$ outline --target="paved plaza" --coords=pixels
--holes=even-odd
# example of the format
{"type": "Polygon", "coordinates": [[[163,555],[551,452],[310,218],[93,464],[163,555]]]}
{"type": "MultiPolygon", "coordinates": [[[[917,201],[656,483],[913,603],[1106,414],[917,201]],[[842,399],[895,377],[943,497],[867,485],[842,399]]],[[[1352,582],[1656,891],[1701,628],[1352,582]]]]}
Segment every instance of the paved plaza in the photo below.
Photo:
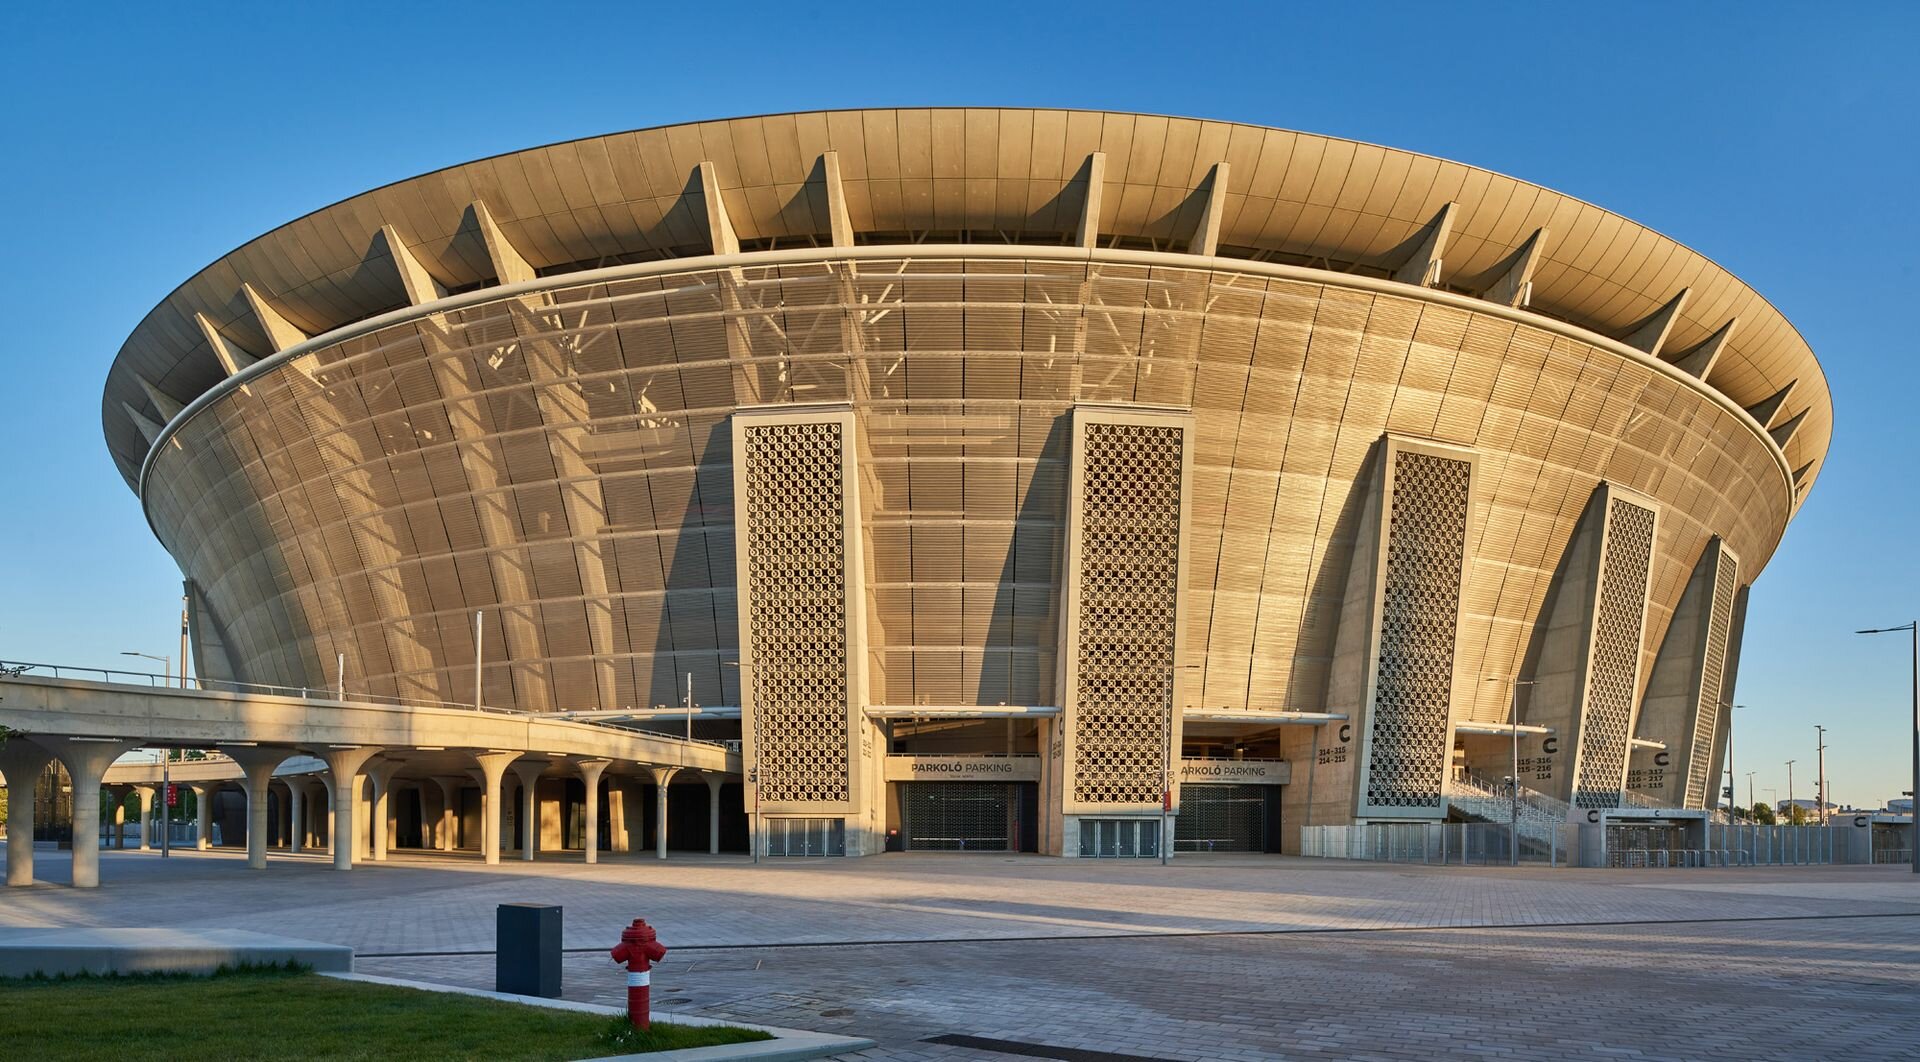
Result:
{"type": "MultiPolygon", "coordinates": [[[[592,867],[562,859],[486,870],[460,858],[410,855],[343,874],[326,869],[323,856],[276,859],[266,872],[248,872],[235,854],[107,853],[99,892],[44,886],[5,892],[0,924],[245,928],[355,946],[362,972],[490,987],[494,905],[521,900],[565,906],[568,998],[618,1003],[624,983],[604,953],[630,918],[647,917],[673,951],[655,979],[658,1008],[871,1037],[882,1045],[860,1058],[990,1058],[1062,1048],[1148,1058],[1913,1058],[1920,1040],[1920,886],[1904,868],[1832,867],[1698,871],[1599,871],[1414,867],[1262,857],[1181,857],[1172,864],[918,855],[752,865],[740,857],[623,858],[592,867]]],[[[37,857],[48,880],[62,879],[61,857],[43,848],[37,857]]]]}

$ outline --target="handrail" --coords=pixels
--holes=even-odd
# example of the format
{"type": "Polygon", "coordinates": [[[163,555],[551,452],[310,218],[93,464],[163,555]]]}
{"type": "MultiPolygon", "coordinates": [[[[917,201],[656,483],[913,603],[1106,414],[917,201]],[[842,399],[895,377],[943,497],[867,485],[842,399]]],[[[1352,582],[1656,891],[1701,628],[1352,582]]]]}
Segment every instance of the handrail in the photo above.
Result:
{"type": "MultiPolygon", "coordinates": [[[[244,694],[249,692],[349,703],[363,703],[386,706],[439,708],[481,712],[535,719],[552,714],[532,710],[441,701],[428,698],[406,699],[350,691],[346,701],[341,701],[333,690],[189,677],[77,665],[16,661],[0,659],[0,677],[66,678],[63,672],[100,676],[100,681],[117,685],[143,685],[137,682],[116,682],[113,676],[126,676],[148,680],[143,684],[154,690],[191,691],[244,694]],[[51,676],[29,675],[29,671],[49,671],[51,676]]],[[[581,725],[644,734],[648,737],[688,744],[725,747],[726,742],[588,721],[553,719],[552,722],[575,722],[581,725]]]]}

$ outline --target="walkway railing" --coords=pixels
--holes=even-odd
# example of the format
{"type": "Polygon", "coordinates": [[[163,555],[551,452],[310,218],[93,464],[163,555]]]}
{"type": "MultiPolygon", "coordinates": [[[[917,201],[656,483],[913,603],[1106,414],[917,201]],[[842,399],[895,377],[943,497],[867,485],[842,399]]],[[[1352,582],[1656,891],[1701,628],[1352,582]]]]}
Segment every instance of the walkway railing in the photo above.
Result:
{"type": "MultiPolygon", "coordinates": [[[[148,672],[36,662],[0,660],[0,675],[81,679],[123,685],[144,686],[155,689],[197,690],[205,692],[252,693],[308,699],[338,700],[340,695],[336,690],[164,675],[148,672]]],[[[350,702],[411,707],[442,708],[536,718],[547,713],[518,709],[444,701],[428,698],[402,698],[348,690],[345,699],[350,702]]],[[[582,724],[631,731],[666,740],[697,745],[728,746],[728,741],[692,738],[665,732],[613,725],[603,722],[582,720],[582,724]]]]}
{"type": "MultiPolygon", "coordinates": [[[[1510,782],[1491,780],[1475,773],[1462,771],[1455,774],[1449,784],[1447,794],[1448,803],[1460,813],[1504,827],[1512,820],[1515,812],[1514,790],[1510,782]]],[[[1558,845],[1561,828],[1569,819],[1570,807],[1564,802],[1522,786],[1519,790],[1518,811],[1518,831],[1522,839],[1535,845],[1558,845]]]]}

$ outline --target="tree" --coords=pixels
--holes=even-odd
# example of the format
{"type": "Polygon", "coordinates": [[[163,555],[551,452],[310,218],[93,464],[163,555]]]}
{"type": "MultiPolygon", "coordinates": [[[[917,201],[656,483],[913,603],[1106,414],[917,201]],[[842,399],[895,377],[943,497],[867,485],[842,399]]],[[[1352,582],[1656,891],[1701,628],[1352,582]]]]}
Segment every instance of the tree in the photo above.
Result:
{"type": "Polygon", "coordinates": [[[1797,826],[1808,824],[1808,813],[1807,809],[1796,803],[1789,806],[1788,815],[1790,824],[1797,826]]]}
{"type": "Polygon", "coordinates": [[[1764,803],[1755,803],[1751,810],[1753,819],[1757,824],[1770,826],[1776,824],[1776,818],[1773,808],[1764,803]]]}

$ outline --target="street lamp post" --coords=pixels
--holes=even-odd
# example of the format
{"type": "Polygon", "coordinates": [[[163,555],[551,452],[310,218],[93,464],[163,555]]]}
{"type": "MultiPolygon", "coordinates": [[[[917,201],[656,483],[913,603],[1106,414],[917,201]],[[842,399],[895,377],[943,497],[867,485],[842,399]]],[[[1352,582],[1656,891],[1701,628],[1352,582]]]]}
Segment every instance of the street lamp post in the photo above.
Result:
{"type": "Polygon", "coordinates": [[[1749,783],[1749,815],[1752,816],[1752,809],[1756,802],[1754,791],[1754,778],[1757,772],[1750,771],[1746,773],[1749,783]]]}
{"type": "Polygon", "coordinates": [[[1817,739],[1817,765],[1816,808],[1820,823],[1826,826],[1828,819],[1826,811],[1827,803],[1827,789],[1824,772],[1824,753],[1825,749],[1824,736],[1825,726],[1816,725],[1817,739]]]}
{"type": "Polygon", "coordinates": [[[1721,706],[1727,708],[1727,738],[1725,795],[1728,802],[1729,821],[1730,825],[1737,821],[1735,792],[1734,753],[1734,711],[1743,709],[1747,706],[1721,702],[1721,706]]]}
{"type": "MultiPolygon", "coordinates": [[[[170,776],[170,750],[162,747],[162,790],[160,798],[161,842],[160,849],[162,858],[170,858],[170,830],[168,826],[168,799],[171,793],[170,776]]],[[[121,655],[134,656],[163,662],[163,676],[168,686],[172,683],[171,658],[166,655],[156,655],[124,650],[121,655]]],[[[181,688],[185,689],[185,659],[183,654],[182,661],[181,688]]],[[[142,822],[142,830],[146,830],[146,823],[142,822]]]]}
{"type": "Polygon", "coordinates": [[[1785,762],[1788,778],[1787,790],[1788,794],[1788,813],[1790,819],[1792,810],[1796,808],[1793,775],[1793,767],[1797,760],[1790,760],[1785,762]]]}
{"type": "Polygon", "coordinates": [[[1910,811],[1910,825],[1909,845],[1912,855],[1912,872],[1920,875],[1920,619],[1907,624],[1888,628],[1859,630],[1858,634],[1875,634],[1908,631],[1912,638],[1912,702],[1914,722],[1912,745],[1912,787],[1916,795],[1910,811]]]}
{"type": "Polygon", "coordinates": [[[1486,682],[1507,682],[1511,684],[1510,706],[1510,727],[1511,745],[1510,776],[1509,780],[1511,797],[1509,839],[1511,865],[1517,866],[1519,849],[1517,828],[1519,812],[1518,747],[1519,730],[1518,711],[1518,694],[1520,686],[1530,686],[1537,683],[1532,680],[1521,681],[1516,675],[1511,679],[1499,676],[1485,677],[1486,682]]]}

